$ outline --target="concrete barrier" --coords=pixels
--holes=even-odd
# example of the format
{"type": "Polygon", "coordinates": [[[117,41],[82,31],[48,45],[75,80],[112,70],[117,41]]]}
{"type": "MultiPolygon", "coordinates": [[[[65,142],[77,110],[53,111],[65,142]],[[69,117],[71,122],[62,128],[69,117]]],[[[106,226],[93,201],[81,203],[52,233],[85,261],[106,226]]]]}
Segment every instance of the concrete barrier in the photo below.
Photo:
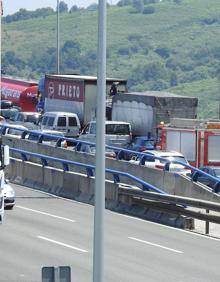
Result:
{"type": "MultiPolygon", "coordinates": [[[[23,161],[13,158],[6,170],[7,176],[10,178],[11,182],[26,186],[56,195],[86,203],[94,204],[94,189],[95,181],[94,177],[89,177],[85,174],[72,172],[65,172],[58,168],[48,167],[44,167],[40,164],[33,163],[28,161],[23,161]]],[[[105,187],[106,208],[119,212],[139,217],[164,224],[181,228],[190,228],[192,219],[190,219],[180,215],[172,215],[169,213],[153,208],[135,204],[131,197],[123,196],[119,197],[118,190],[119,185],[110,180],[106,180],[105,187]]]]}

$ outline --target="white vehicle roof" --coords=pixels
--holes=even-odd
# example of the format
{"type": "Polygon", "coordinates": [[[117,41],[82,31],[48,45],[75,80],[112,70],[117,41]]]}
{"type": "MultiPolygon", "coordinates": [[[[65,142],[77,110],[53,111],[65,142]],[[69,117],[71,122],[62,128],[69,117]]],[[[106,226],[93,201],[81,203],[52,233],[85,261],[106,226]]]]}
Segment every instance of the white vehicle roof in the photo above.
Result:
{"type": "Polygon", "coordinates": [[[74,116],[78,116],[77,115],[76,113],[66,112],[45,112],[43,115],[43,116],[52,115],[50,116],[59,115],[74,116]]]}
{"type": "Polygon", "coordinates": [[[21,113],[19,114],[30,115],[42,115],[38,112],[18,112],[18,114],[21,113]]]}
{"type": "Polygon", "coordinates": [[[21,129],[28,130],[28,128],[24,126],[16,124],[5,124],[6,126],[10,128],[21,129]]]}
{"type": "Polygon", "coordinates": [[[54,130],[50,130],[45,129],[41,130],[35,130],[30,133],[39,133],[46,134],[55,135],[64,136],[64,133],[60,131],[54,130]]]}
{"type": "Polygon", "coordinates": [[[167,157],[165,156],[176,157],[174,156],[184,157],[184,155],[178,152],[174,151],[161,151],[157,150],[159,151],[155,150],[146,150],[141,153],[147,153],[152,154],[159,157],[167,157]]]}
{"type": "MultiPolygon", "coordinates": [[[[119,121],[105,121],[106,126],[108,124],[121,124],[130,125],[130,123],[129,122],[119,121]]],[[[96,121],[92,121],[89,123],[96,123],[96,121]]]]}

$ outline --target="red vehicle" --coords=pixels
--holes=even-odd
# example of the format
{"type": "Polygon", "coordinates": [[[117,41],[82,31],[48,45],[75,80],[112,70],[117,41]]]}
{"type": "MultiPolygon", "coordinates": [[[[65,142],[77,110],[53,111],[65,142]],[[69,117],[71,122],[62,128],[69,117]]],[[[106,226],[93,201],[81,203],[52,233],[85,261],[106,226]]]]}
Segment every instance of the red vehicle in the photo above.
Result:
{"type": "Polygon", "coordinates": [[[11,101],[15,105],[20,107],[22,112],[35,112],[36,110],[36,105],[38,93],[38,84],[35,82],[31,81],[27,81],[15,78],[6,77],[2,77],[1,80],[1,99],[3,100],[7,100],[11,101]]]}
{"type": "Polygon", "coordinates": [[[170,124],[165,124],[158,127],[160,134],[159,138],[157,138],[161,141],[157,143],[157,148],[164,150],[172,150],[177,151],[183,154],[189,162],[192,165],[196,167],[211,166],[220,166],[220,121],[205,120],[191,119],[180,119],[176,118],[171,120],[170,124]]]}

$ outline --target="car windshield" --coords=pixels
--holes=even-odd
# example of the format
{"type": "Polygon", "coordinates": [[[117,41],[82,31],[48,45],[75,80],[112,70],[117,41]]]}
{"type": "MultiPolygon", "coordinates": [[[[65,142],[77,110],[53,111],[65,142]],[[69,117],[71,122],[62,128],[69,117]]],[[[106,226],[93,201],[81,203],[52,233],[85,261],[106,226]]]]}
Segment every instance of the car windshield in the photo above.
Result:
{"type": "Polygon", "coordinates": [[[106,134],[113,135],[129,135],[130,133],[129,125],[127,124],[107,124],[106,127],[106,134]]]}
{"type": "Polygon", "coordinates": [[[9,127],[7,134],[19,136],[21,136],[23,131],[18,129],[17,130],[15,129],[10,129],[9,127]]]}
{"type": "Polygon", "coordinates": [[[27,115],[26,120],[26,122],[36,122],[38,120],[39,116],[37,115],[27,115]]]}

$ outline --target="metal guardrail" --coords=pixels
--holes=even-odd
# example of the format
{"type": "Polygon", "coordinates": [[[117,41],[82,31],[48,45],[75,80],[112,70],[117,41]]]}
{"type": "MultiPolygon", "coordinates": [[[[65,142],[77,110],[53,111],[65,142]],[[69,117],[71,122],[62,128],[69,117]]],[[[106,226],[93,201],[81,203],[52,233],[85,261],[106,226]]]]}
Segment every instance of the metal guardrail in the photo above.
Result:
{"type": "MultiPolygon", "coordinates": [[[[197,182],[198,177],[201,175],[206,177],[214,183],[212,190],[215,194],[220,192],[220,179],[210,175],[205,172],[186,163],[185,163],[178,161],[173,160],[172,162],[165,159],[161,157],[154,156],[149,154],[135,151],[123,148],[107,145],[105,147],[114,150],[117,154],[116,160],[122,160],[125,153],[130,154],[137,156],[140,160],[139,164],[144,166],[146,158],[158,159],[159,160],[166,161],[166,162],[163,169],[165,171],[169,171],[170,164],[172,163],[181,165],[185,168],[190,169],[192,173],[191,177],[192,181],[197,182]]],[[[61,143],[65,140],[75,145],[74,146],[75,151],[79,151],[81,145],[83,144],[86,145],[95,146],[97,145],[93,142],[86,141],[78,139],[63,137],[56,135],[47,134],[34,130],[25,130],[13,127],[13,125],[8,124],[6,125],[2,125],[1,128],[1,135],[5,135],[7,127],[8,128],[13,128],[17,130],[22,132],[21,136],[22,140],[26,138],[27,134],[32,133],[36,134],[38,137],[38,143],[42,143],[45,136],[47,139],[56,137],[57,139],[55,147],[61,147],[61,143]]]]}
{"type": "Polygon", "coordinates": [[[140,204],[153,207],[153,206],[160,209],[190,217],[196,219],[200,220],[205,221],[205,234],[209,234],[209,223],[211,222],[216,224],[220,224],[220,216],[215,214],[209,214],[210,211],[220,212],[220,204],[208,201],[191,198],[177,196],[175,195],[164,195],[148,191],[132,190],[125,187],[119,187],[119,194],[128,196],[132,198],[134,203],[140,204]],[[199,209],[198,211],[190,209],[189,206],[194,208],[199,209]],[[200,211],[200,209],[204,209],[206,213],[200,211]]]}
{"type": "MultiPolygon", "coordinates": [[[[10,151],[16,153],[20,155],[23,161],[28,161],[28,156],[33,157],[35,157],[41,159],[42,165],[45,166],[49,166],[49,161],[53,161],[61,163],[65,172],[70,171],[70,170],[69,166],[72,165],[81,167],[85,168],[88,177],[90,177],[94,176],[95,166],[78,162],[62,159],[35,153],[30,152],[14,148],[10,148],[10,151]]],[[[120,176],[129,178],[130,179],[136,182],[140,185],[142,186],[142,190],[145,191],[151,191],[162,194],[167,194],[167,193],[152,185],[128,173],[110,169],[108,169],[104,170],[108,173],[112,174],[114,183],[120,183],[120,176]]]]}

